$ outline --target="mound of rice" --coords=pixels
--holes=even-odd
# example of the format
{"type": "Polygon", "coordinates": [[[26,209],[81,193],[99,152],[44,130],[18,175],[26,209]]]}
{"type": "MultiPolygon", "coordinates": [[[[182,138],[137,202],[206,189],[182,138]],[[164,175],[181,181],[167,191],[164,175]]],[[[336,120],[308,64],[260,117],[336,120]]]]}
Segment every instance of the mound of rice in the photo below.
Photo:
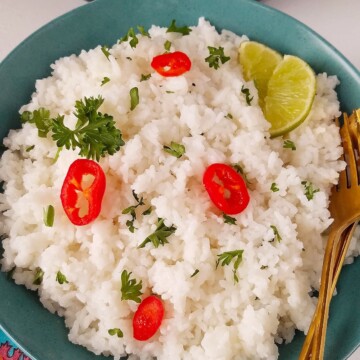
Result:
{"type": "MultiPolygon", "coordinates": [[[[20,109],[32,111],[41,107],[49,108],[52,116],[63,113],[67,124],[75,124],[74,102],[85,97],[102,95],[105,100],[100,111],[112,115],[123,134],[125,145],[115,155],[101,159],[100,163],[106,174],[107,186],[100,215],[92,224],[77,228],[67,218],[59,197],[61,186],[70,164],[79,157],[77,151],[63,150],[54,164],[57,148],[51,137],[39,139],[36,127],[27,123],[19,130],[12,130],[4,141],[7,148],[0,161],[0,178],[4,183],[4,193],[0,195],[0,232],[9,235],[3,242],[4,257],[1,261],[3,272],[16,267],[13,276],[16,282],[38,292],[42,303],[47,309],[64,317],[71,341],[99,354],[113,355],[116,360],[126,353],[145,359],[276,359],[278,355],[277,343],[292,341],[295,329],[307,332],[316,303],[310,292],[318,288],[324,248],[323,233],[331,223],[328,207],[329,192],[345,165],[338,160],[342,152],[338,130],[332,119],[340,114],[335,88],[338,83],[336,76],[317,75],[317,93],[312,111],[307,121],[287,136],[296,146],[296,151],[283,147],[283,138],[269,139],[269,126],[257,104],[257,95],[254,85],[243,80],[237,59],[238,45],[248,39],[224,30],[220,34],[203,18],[187,37],[153,25],[149,31],[151,38],[142,35],[135,50],[126,42],[112,46],[108,60],[100,47],[58,60],[52,66],[52,76],[38,81],[31,102],[20,109]],[[202,184],[202,177],[207,165],[216,162],[241,165],[246,175],[250,194],[250,204],[244,212],[236,216],[236,225],[225,223],[222,214],[211,202],[202,184]],[[165,318],[157,334],[146,342],[135,341],[132,334],[132,317],[138,305],[133,301],[121,301],[120,276],[124,268],[143,283],[144,297],[152,293],[160,296],[165,305],[165,318]],[[188,54],[192,62],[192,70],[176,78],[164,78],[150,68],[152,57],[164,52],[165,40],[171,41],[171,51],[180,50],[188,54]],[[167,244],[155,248],[150,244],[139,250],[138,245],[155,229],[158,217],[177,228],[167,244]],[[215,266],[219,253],[238,249],[244,250],[243,259],[237,271],[238,282],[234,281],[233,266],[215,266]],[[231,60],[216,70],[203,60],[209,55],[207,46],[222,47],[231,60]],[[133,191],[144,199],[145,205],[138,208],[133,234],[126,225],[131,216],[121,212],[135,203],[133,191]],[[183,144],[187,151],[179,160],[162,149],[172,141],[183,144]],[[45,227],[42,213],[50,203],[55,209],[54,227],[45,227]],[[137,108],[130,112],[129,89],[138,87],[140,100],[137,108]],[[303,181],[308,181],[317,191],[311,200],[307,198],[303,181]],[[244,84],[255,98],[249,107],[241,91],[244,84]],[[45,272],[40,286],[32,284],[37,267],[45,272]],[[60,284],[55,280],[58,270],[66,276],[68,283],[60,284]],[[110,328],[121,328],[124,338],[109,335],[110,328]],[[282,240],[275,241],[273,226],[278,230],[282,240]],[[141,215],[150,204],[153,209],[150,215],[141,215]],[[140,81],[141,75],[151,73],[151,79],[140,81]],[[275,192],[270,189],[273,183],[280,189],[275,192]],[[101,86],[104,76],[111,80],[101,86]],[[190,277],[197,268],[197,276],[190,277]]],[[[358,255],[359,245],[354,241],[349,255],[358,255]]]]}

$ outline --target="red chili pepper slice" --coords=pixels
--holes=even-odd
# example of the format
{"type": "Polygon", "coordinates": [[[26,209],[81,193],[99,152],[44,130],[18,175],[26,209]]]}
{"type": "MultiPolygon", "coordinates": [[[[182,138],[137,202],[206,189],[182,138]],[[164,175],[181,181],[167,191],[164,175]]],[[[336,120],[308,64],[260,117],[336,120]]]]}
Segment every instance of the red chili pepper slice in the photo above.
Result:
{"type": "Polygon", "coordinates": [[[97,218],[101,209],[102,199],[105,191],[106,183],[105,175],[99,164],[94,161],[85,159],[78,159],[71,164],[62,186],[60,198],[65,212],[72,223],[76,225],[84,225],[88,224],[97,218]],[[79,204],[79,195],[83,196],[87,203],[87,213],[81,216],[80,212],[81,208],[79,204]],[[93,176],[93,181],[88,187],[84,187],[84,180],[87,175],[93,176]]]}
{"type": "Polygon", "coordinates": [[[246,184],[244,180],[239,173],[237,173],[235,169],[228,165],[220,163],[215,163],[207,167],[203,176],[203,183],[208,193],[210,198],[217,208],[218,208],[225,213],[231,215],[237,214],[243,211],[247,206],[250,199],[246,184]]]}
{"type": "Polygon", "coordinates": [[[164,314],[164,307],[162,302],[157,296],[151,295],[142,301],[134,315],[133,320],[133,335],[135,339],[141,341],[145,341],[149,339],[156,333],[160,326],[162,322],[164,314]]]}
{"type": "Polygon", "coordinates": [[[179,76],[190,70],[191,66],[191,61],[185,53],[178,51],[175,52],[162,54],[154,57],[151,63],[152,68],[161,75],[167,77],[172,77],[179,76]]]}

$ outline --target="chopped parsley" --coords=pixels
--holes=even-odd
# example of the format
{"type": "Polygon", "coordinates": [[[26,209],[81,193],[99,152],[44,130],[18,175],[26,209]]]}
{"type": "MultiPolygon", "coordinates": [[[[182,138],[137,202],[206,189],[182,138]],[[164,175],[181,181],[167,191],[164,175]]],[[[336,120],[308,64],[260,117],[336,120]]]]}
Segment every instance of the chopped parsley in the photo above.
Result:
{"type": "Polygon", "coordinates": [[[223,214],[224,223],[228,224],[232,224],[235,225],[236,223],[236,218],[230,216],[224,213],[223,214]]]}
{"type": "Polygon", "coordinates": [[[248,178],[243,168],[240,164],[232,164],[232,166],[236,171],[238,173],[243,177],[245,181],[248,185],[251,184],[251,183],[248,178]]]}
{"type": "Polygon", "coordinates": [[[191,274],[191,278],[195,276],[199,273],[199,269],[196,269],[192,275],[191,274]]]}
{"type": "Polygon", "coordinates": [[[287,148],[292,150],[292,151],[296,150],[296,146],[294,142],[288,139],[286,140],[285,140],[283,144],[283,148],[287,148]]]}
{"type": "Polygon", "coordinates": [[[208,46],[209,53],[210,55],[209,56],[205,58],[205,62],[207,62],[208,63],[210,68],[212,67],[217,70],[220,66],[220,61],[222,65],[223,64],[230,60],[230,57],[225,56],[223,47],[216,48],[214,47],[208,46]]]}
{"type": "Polygon", "coordinates": [[[233,115],[230,113],[228,113],[225,117],[232,120],[233,119],[233,115]]]}
{"type": "Polygon", "coordinates": [[[131,48],[135,48],[136,47],[138,43],[138,39],[136,35],[133,27],[132,27],[128,30],[127,34],[120,39],[119,42],[120,43],[124,42],[129,41],[131,48]]]}
{"type": "Polygon", "coordinates": [[[164,224],[164,219],[160,218],[159,217],[157,225],[156,230],[143,241],[138,247],[139,248],[144,248],[148,243],[152,243],[155,248],[159,248],[159,245],[164,245],[168,242],[167,238],[173,234],[176,230],[176,227],[172,225],[172,226],[169,227],[164,224]]]}
{"type": "Polygon", "coordinates": [[[151,74],[142,74],[140,80],[140,82],[145,81],[151,78],[151,74]]]}
{"type": "Polygon", "coordinates": [[[43,218],[45,226],[50,227],[52,227],[54,223],[55,211],[53,206],[51,205],[49,205],[45,210],[44,208],[43,218]]]}
{"type": "Polygon", "coordinates": [[[32,112],[28,111],[24,111],[21,115],[21,119],[22,123],[26,123],[27,122],[31,124],[35,124],[38,130],[38,136],[44,138],[46,137],[51,128],[52,119],[50,117],[50,111],[42,107],[37,110],[35,110],[32,112]]]}
{"type": "Polygon", "coordinates": [[[126,225],[131,233],[134,233],[135,228],[134,226],[134,222],[136,218],[136,208],[142,205],[144,205],[143,198],[142,196],[140,199],[139,199],[137,195],[133,190],[132,192],[133,196],[137,203],[138,204],[134,205],[128,207],[122,211],[122,214],[130,214],[131,216],[131,220],[127,220],[126,225]]]}
{"type": "Polygon", "coordinates": [[[271,185],[270,190],[273,192],[278,192],[279,190],[279,189],[276,183],[274,181],[271,185]]]}
{"type": "Polygon", "coordinates": [[[123,336],[123,331],[122,333],[121,329],[117,328],[113,328],[108,330],[108,334],[111,336],[115,336],[115,335],[120,338],[124,337],[123,336]]]}
{"type": "Polygon", "coordinates": [[[140,34],[142,35],[150,38],[150,36],[149,32],[145,30],[144,26],[142,26],[138,25],[137,28],[140,34]]]}
{"type": "Polygon", "coordinates": [[[65,275],[60,271],[58,271],[56,275],[56,281],[60,284],[68,283],[68,281],[65,275]]]}
{"type": "Polygon", "coordinates": [[[138,89],[137,87],[133,87],[130,91],[130,109],[131,111],[134,110],[139,103],[139,94],[138,89]]]}
{"type": "Polygon", "coordinates": [[[105,45],[101,47],[101,50],[108,60],[109,60],[109,56],[112,54],[110,54],[108,46],[105,45]]]}
{"type": "Polygon", "coordinates": [[[176,26],[176,20],[172,20],[172,21],[166,32],[168,33],[171,32],[181,33],[183,35],[189,35],[192,30],[188,27],[186,26],[180,27],[176,26]]]}
{"type": "Polygon", "coordinates": [[[151,206],[148,208],[144,211],[143,211],[142,215],[146,216],[147,215],[151,214],[152,210],[152,207],[151,206]]]}
{"type": "Polygon", "coordinates": [[[34,277],[33,284],[36,285],[41,285],[42,281],[43,281],[44,271],[39,267],[37,267],[36,270],[34,277]]]}
{"type": "Polygon", "coordinates": [[[171,155],[177,157],[175,158],[180,158],[185,152],[186,150],[184,145],[176,143],[172,141],[170,144],[170,146],[165,145],[163,146],[163,150],[171,155]]]}
{"type": "Polygon", "coordinates": [[[165,44],[164,42],[164,47],[167,53],[168,51],[169,53],[172,44],[169,40],[166,40],[165,44]]]}
{"type": "Polygon", "coordinates": [[[320,191],[319,189],[315,189],[313,185],[310,181],[303,181],[300,183],[304,186],[305,190],[305,195],[309,201],[313,199],[315,193],[320,191]]]}
{"type": "Polygon", "coordinates": [[[244,250],[232,250],[234,251],[230,251],[222,253],[218,255],[218,259],[216,263],[216,269],[219,265],[223,266],[228,265],[233,261],[231,260],[235,260],[233,267],[234,282],[238,282],[239,280],[237,275],[236,272],[238,268],[241,263],[244,250]]]}
{"type": "Polygon", "coordinates": [[[142,291],[142,281],[141,279],[138,283],[135,278],[134,280],[130,278],[131,272],[128,273],[126,270],[123,270],[121,274],[121,294],[122,292],[121,300],[132,300],[138,303],[142,302],[140,297],[142,294],[141,289],[142,291]]]}
{"type": "Polygon", "coordinates": [[[275,241],[280,242],[282,239],[280,235],[276,226],[272,225],[269,226],[272,228],[272,229],[274,233],[274,240],[277,240],[275,241]]]}
{"type": "Polygon", "coordinates": [[[101,87],[102,86],[109,82],[110,80],[110,78],[108,77],[104,77],[101,83],[101,87]]]}
{"type": "Polygon", "coordinates": [[[33,146],[26,147],[25,151],[28,152],[29,152],[35,148],[35,145],[31,145],[33,146]]]}
{"type": "Polygon", "coordinates": [[[245,95],[246,99],[246,104],[250,106],[251,104],[251,100],[252,102],[253,98],[250,93],[249,89],[244,87],[244,85],[242,85],[241,92],[245,95]]]}

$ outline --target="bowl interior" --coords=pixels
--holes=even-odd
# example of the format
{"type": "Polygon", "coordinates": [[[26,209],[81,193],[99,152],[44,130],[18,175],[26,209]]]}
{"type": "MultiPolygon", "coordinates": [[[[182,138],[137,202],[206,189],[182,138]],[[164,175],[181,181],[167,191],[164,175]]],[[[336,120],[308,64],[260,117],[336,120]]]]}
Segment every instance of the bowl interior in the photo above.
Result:
{"type": "MultiPolygon", "coordinates": [[[[358,71],[340,54],[324,40],[302,24],[287,16],[263,5],[249,0],[228,0],[225,4],[212,0],[154,0],[150,2],[138,0],[127,1],[113,0],[97,0],[60,17],[39,30],[17,47],[0,65],[0,83],[4,90],[0,92],[0,135],[2,139],[9,130],[20,126],[18,111],[21,106],[29,101],[34,88],[35,80],[50,75],[51,71],[50,64],[58,58],[100,45],[109,45],[115,43],[131,26],[142,25],[146,28],[153,24],[168,26],[173,18],[180,24],[195,25],[199,17],[203,16],[212,22],[218,29],[228,29],[238,34],[246,34],[253,40],[258,40],[284,53],[297,55],[309,62],[316,72],[324,72],[337,75],[342,83],[337,89],[343,111],[349,112],[360,106],[360,76],[358,71]]],[[[81,360],[109,359],[103,356],[96,356],[83,348],[72,344],[67,339],[67,333],[63,320],[45,310],[35,294],[9,280],[6,274],[0,273],[0,325],[36,360],[52,359],[63,360],[74,359],[81,360]]],[[[360,261],[356,260],[354,264],[345,268],[342,274],[338,288],[338,295],[333,299],[325,359],[344,359],[360,344],[360,298],[356,292],[355,279],[360,279],[360,261]]],[[[280,359],[297,359],[304,337],[299,333],[290,345],[280,345],[280,359]]]]}

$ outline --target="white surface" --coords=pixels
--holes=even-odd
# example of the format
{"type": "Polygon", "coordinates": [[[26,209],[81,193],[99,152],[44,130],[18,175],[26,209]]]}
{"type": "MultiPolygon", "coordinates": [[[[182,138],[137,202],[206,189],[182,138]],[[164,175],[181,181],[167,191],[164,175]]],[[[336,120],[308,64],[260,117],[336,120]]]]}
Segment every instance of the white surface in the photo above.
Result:
{"type": "MultiPolygon", "coordinates": [[[[339,50],[346,57],[350,60],[357,69],[360,69],[360,47],[358,39],[360,32],[360,0],[263,0],[264,3],[284,12],[301,21],[317,32],[339,50]]],[[[25,38],[40,27],[58,16],[78,6],[85,4],[84,0],[0,0],[0,61],[25,38]]],[[[351,356],[348,360],[360,360],[360,348],[356,353],[351,356]]]]}

